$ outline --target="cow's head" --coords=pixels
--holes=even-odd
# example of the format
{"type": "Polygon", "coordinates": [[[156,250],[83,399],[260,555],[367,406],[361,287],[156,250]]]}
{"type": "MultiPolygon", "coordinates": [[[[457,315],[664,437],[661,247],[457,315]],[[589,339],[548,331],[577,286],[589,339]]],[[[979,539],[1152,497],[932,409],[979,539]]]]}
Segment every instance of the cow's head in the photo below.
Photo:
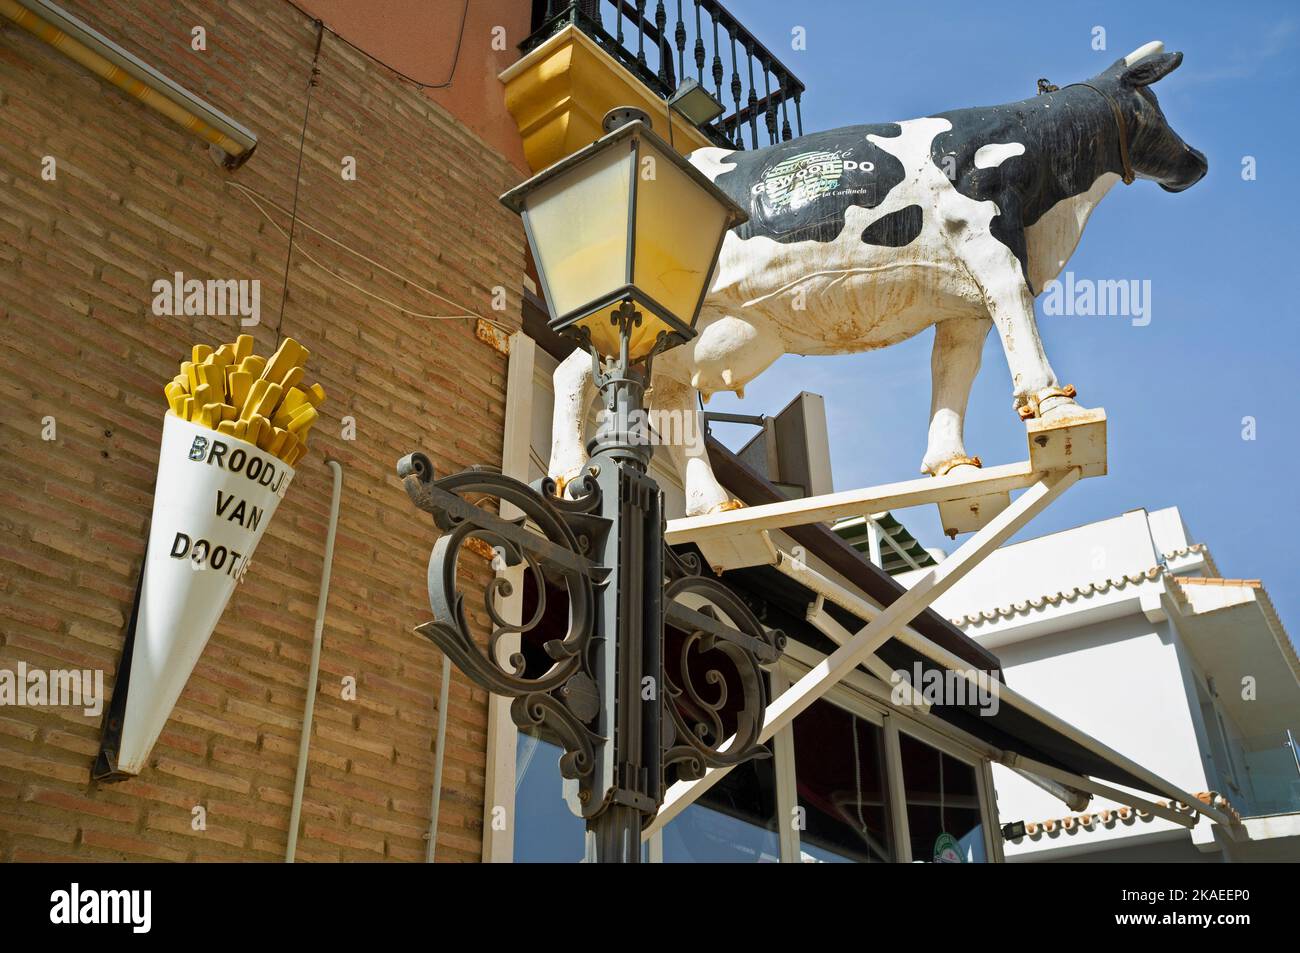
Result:
{"type": "Polygon", "coordinates": [[[1155,181],[1166,191],[1179,192],[1189,188],[1206,174],[1209,165],[1203,153],[1187,145],[1169,124],[1151,86],[1182,64],[1182,52],[1164,53],[1163,42],[1154,41],[1139,48],[1117,62],[1093,80],[1091,84],[1108,94],[1119,108],[1127,131],[1131,165],[1137,176],[1155,181]]]}

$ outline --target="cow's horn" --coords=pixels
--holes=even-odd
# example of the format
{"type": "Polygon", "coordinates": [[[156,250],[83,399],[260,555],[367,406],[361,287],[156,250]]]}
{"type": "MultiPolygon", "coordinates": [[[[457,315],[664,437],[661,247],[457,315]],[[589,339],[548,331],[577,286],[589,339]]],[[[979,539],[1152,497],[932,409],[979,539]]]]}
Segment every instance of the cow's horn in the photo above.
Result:
{"type": "Polygon", "coordinates": [[[1161,53],[1164,49],[1164,45],[1162,41],[1154,40],[1138,48],[1126,56],[1124,60],[1126,66],[1131,66],[1144,59],[1149,56],[1161,53]]]}

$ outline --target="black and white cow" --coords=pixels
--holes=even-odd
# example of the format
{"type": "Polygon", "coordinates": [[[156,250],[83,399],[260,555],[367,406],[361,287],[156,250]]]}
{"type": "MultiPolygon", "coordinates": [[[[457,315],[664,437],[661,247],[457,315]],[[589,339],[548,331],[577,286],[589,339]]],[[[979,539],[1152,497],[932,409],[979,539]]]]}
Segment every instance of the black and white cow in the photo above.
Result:
{"type": "MultiPolygon", "coordinates": [[[[1036,329],[1033,300],[1071,257],[1092,210],[1116,182],[1145,177],[1173,193],[1188,188],[1207,173],[1206,157],[1183,142],[1166,121],[1150,85],[1177,68],[1183,58],[1153,41],[1087,81],[1005,105],[957,110],[910,121],[839,128],[753,151],[697,150],[689,160],[750,212],[750,220],[727,235],[697,327],[698,337],[658,358],[650,398],[656,410],[696,415],[696,393],[738,392],[783,354],[843,354],[889,346],[934,325],[931,421],[922,471],[939,475],[961,465],[978,465],[963,445],[963,416],[988,329],[996,327],[1003,344],[1021,417],[1056,416],[1074,406],[1073,389],[1059,386],[1036,329]]],[[[583,422],[591,397],[591,359],[577,352],[556,370],[551,475],[564,483],[585,465],[583,422]]],[[[731,506],[700,445],[668,447],[683,475],[689,516],[731,506]]]]}

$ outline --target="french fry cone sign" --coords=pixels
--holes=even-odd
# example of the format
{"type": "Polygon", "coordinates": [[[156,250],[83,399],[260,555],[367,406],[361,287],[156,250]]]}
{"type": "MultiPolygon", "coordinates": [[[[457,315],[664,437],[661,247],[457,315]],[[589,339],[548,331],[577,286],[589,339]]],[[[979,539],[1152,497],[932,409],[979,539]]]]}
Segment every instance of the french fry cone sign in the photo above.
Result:
{"type": "Polygon", "coordinates": [[[215,348],[199,344],[164,389],[170,409],[165,418],[149,539],[134,611],[94,773],[99,780],[119,780],[139,773],[240,579],[247,570],[257,546],[295,474],[294,466],[307,451],[307,438],[325,393],[319,384],[307,387],[301,383],[309,352],[294,340],[286,338],[270,360],[252,353],[252,336],[242,335],[235,341],[215,348]]]}

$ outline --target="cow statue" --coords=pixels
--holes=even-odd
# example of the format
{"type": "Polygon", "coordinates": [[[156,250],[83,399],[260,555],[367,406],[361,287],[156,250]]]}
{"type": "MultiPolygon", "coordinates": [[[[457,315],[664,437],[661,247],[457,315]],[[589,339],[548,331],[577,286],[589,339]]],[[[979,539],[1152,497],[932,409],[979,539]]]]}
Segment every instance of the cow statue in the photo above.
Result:
{"type": "MultiPolygon", "coordinates": [[[[1152,41],[1089,80],[1060,88],[1041,83],[1039,96],[1003,105],[957,110],[909,121],[839,128],[747,152],[704,147],[688,160],[750,213],[750,220],[726,235],[692,341],[657,357],[649,400],[655,410],[698,415],[696,399],[723,390],[737,393],[783,354],[845,354],[886,347],[934,325],[931,420],[921,472],[937,475],[979,463],[963,446],[963,417],[988,330],[996,327],[1011,373],[1015,408],[1021,417],[1051,419],[1077,411],[1074,388],[1058,384],[1035,323],[1034,297],[1061,272],[1094,208],[1116,183],[1150,178],[1170,193],[1185,190],[1207,174],[1207,159],[1172,131],[1151,86],[1180,65],[1183,55],[1152,41]]],[[[554,376],[555,404],[550,472],[562,489],[585,465],[584,424],[593,393],[591,357],[579,350],[559,365],[554,376]]],[[[687,516],[736,507],[712,472],[702,440],[695,445],[668,445],[686,491],[687,516]]]]}

